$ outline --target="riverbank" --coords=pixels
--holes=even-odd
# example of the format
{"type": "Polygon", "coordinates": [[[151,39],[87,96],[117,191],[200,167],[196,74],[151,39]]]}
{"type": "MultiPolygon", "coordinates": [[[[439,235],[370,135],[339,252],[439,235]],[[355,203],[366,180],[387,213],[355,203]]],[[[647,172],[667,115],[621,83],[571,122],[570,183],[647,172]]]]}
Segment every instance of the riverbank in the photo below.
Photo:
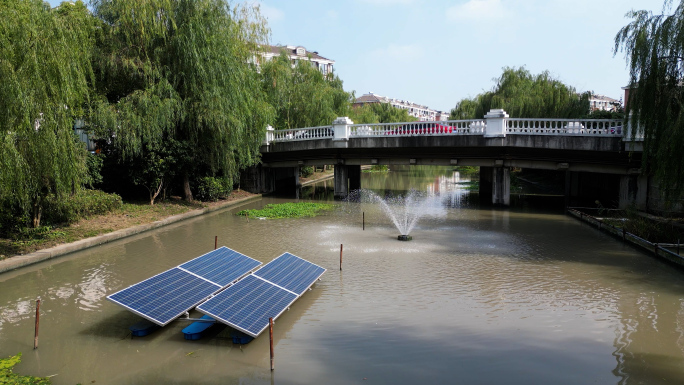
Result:
{"type": "Polygon", "coordinates": [[[20,241],[8,239],[0,239],[0,273],[80,250],[106,243],[207,213],[223,209],[255,199],[260,198],[261,194],[254,194],[240,190],[234,190],[226,199],[215,202],[197,202],[189,203],[181,201],[171,201],[161,202],[151,206],[145,203],[127,203],[120,209],[105,215],[101,215],[81,220],[73,224],[52,229],[47,238],[27,241],[20,241]]]}

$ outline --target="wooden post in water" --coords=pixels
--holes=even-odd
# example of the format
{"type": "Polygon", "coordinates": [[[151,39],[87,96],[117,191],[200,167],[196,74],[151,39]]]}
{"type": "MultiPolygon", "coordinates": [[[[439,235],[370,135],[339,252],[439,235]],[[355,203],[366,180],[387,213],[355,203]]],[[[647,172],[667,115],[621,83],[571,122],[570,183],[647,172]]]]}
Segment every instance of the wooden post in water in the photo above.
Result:
{"type": "Polygon", "coordinates": [[[215,251],[217,248],[217,238],[219,237],[215,236],[215,251]]]}
{"type": "Polygon", "coordinates": [[[343,244],[341,244],[340,247],[340,271],[342,271],[342,267],[343,253],[343,244]]]}
{"type": "Polygon", "coordinates": [[[363,225],[362,226],[362,230],[366,231],[365,230],[365,212],[362,212],[362,219],[363,217],[362,221],[363,225]]]}
{"type": "Polygon", "coordinates": [[[36,313],[35,324],[34,345],[34,349],[37,349],[38,347],[39,325],[40,305],[41,301],[40,296],[36,301],[36,313]]]}
{"type": "Polygon", "coordinates": [[[269,319],[269,329],[270,349],[270,357],[271,371],[275,370],[274,369],[274,358],[273,337],[273,319],[271,316],[269,319]]]}

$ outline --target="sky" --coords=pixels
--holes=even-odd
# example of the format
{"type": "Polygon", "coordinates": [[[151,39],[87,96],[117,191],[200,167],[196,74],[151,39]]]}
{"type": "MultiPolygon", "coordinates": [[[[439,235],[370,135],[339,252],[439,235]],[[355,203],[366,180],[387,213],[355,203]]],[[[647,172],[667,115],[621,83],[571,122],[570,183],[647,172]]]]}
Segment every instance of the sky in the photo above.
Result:
{"type": "MultiPolygon", "coordinates": [[[[645,9],[658,13],[662,12],[663,0],[335,0],[246,0],[260,6],[261,12],[267,19],[271,31],[270,44],[303,46],[309,51],[318,51],[321,56],[334,60],[334,71],[343,80],[346,91],[354,91],[357,97],[369,92],[421,104],[437,110],[448,111],[462,99],[471,97],[493,88],[504,67],[524,67],[534,74],[547,70],[556,78],[582,92],[589,91],[619,99],[625,94],[621,87],[628,83],[629,71],[624,53],[613,54],[615,34],[631,20],[624,16],[628,11],[645,9]]],[[[48,0],[54,7],[60,0],[48,0]]]]}
{"type": "Polygon", "coordinates": [[[318,51],[321,56],[335,60],[334,71],[343,80],[346,91],[354,91],[357,97],[369,92],[421,104],[437,110],[448,111],[460,100],[492,89],[503,67],[525,67],[534,74],[547,70],[556,78],[580,91],[590,91],[619,99],[625,94],[621,87],[628,83],[629,71],[624,53],[613,54],[615,34],[631,20],[624,16],[628,11],[645,9],[658,13],[662,12],[663,0],[337,0],[260,0],[261,13],[267,17],[271,32],[271,44],[304,46],[308,51],[318,51]]]}

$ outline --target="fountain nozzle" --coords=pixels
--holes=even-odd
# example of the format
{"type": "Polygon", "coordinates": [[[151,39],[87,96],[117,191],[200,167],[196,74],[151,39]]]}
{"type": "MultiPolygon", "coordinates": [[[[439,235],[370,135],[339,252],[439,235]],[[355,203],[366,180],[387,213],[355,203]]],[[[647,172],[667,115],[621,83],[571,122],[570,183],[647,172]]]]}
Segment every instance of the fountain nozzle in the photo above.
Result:
{"type": "Polygon", "coordinates": [[[397,238],[398,240],[403,241],[411,241],[412,239],[413,238],[409,235],[399,235],[397,238]]]}

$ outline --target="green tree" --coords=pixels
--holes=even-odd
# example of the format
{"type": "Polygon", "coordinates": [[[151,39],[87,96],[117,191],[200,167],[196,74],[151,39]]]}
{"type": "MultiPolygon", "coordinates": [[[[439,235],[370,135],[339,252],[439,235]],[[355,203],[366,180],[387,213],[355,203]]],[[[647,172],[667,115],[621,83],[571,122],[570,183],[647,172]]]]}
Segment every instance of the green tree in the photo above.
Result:
{"type": "Polygon", "coordinates": [[[632,18],[631,22],[620,30],[616,36],[614,54],[624,50],[630,69],[630,81],[631,89],[625,111],[633,128],[632,135],[637,135],[637,130],[644,135],[643,169],[646,174],[655,175],[667,197],[675,198],[684,196],[684,120],[684,87],[684,2],[680,2],[672,11],[672,1],[666,1],[663,8],[663,14],[656,15],[644,10],[628,12],[626,16],[632,18]]]}
{"type": "Polygon", "coordinates": [[[552,77],[548,71],[533,76],[525,67],[517,68],[504,67],[502,76],[495,80],[496,84],[492,90],[478,95],[471,99],[464,99],[458,102],[450,114],[450,119],[473,119],[482,118],[490,109],[503,108],[511,117],[534,118],[578,118],[586,115],[589,110],[589,92],[578,95],[575,89],[552,77]]]}
{"type": "Polygon", "coordinates": [[[383,123],[406,122],[416,121],[416,118],[408,114],[408,110],[397,108],[388,103],[372,103],[353,108],[349,117],[356,123],[383,123]]]}
{"type": "MultiPolygon", "coordinates": [[[[171,138],[194,150],[189,160],[177,159],[175,168],[182,176],[185,199],[191,201],[190,174],[198,173],[236,175],[240,169],[256,163],[259,159],[259,145],[263,138],[267,122],[271,121],[272,111],[261,91],[258,75],[251,64],[257,46],[265,41],[268,31],[257,7],[232,7],[224,0],[94,0],[93,12],[101,21],[102,32],[99,36],[97,47],[98,98],[90,119],[91,129],[101,137],[110,139],[124,157],[154,155],[146,150],[162,148],[162,141],[171,138]]],[[[162,169],[152,166],[151,171],[162,169]]]]}
{"type": "Polygon", "coordinates": [[[351,95],[344,91],[342,81],[332,73],[324,75],[307,60],[299,60],[293,67],[287,55],[284,53],[262,64],[260,71],[262,75],[262,86],[269,102],[275,108],[275,118],[273,126],[277,129],[288,129],[329,125],[337,117],[349,115],[351,95]]]}
{"type": "Polygon", "coordinates": [[[48,196],[63,199],[80,188],[85,172],[85,147],[76,140],[73,128],[75,118],[84,115],[83,107],[88,101],[90,84],[93,74],[90,61],[93,33],[93,20],[83,2],[65,3],[53,9],[41,0],[0,1],[0,171],[0,200],[25,212],[30,212],[32,226],[39,227],[44,202],[48,196]]]}

